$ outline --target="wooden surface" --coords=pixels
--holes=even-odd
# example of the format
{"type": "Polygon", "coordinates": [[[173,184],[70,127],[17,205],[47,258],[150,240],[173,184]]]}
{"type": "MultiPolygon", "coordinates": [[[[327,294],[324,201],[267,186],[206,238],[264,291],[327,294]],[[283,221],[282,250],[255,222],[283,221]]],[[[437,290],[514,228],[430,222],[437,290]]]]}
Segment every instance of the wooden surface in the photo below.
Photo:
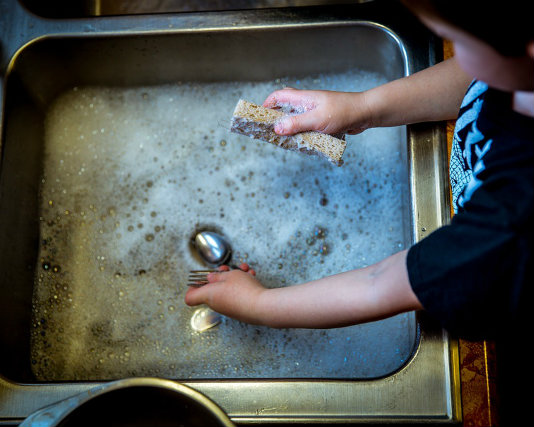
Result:
{"type": "MultiPolygon", "coordinates": [[[[460,373],[462,402],[463,425],[467,427],[490,427],[499,426],[498,407],[498,397],[496,391],[496,366],[495,343],[487,341],[473,341],[459,340],[460,373]]],[[[447,121],[447,139],[449,158],[451,150],[455,121],[447,121]]],[[[450,58],[454,55],[452,43],[444,41],[444,59],[450,58]]]]}

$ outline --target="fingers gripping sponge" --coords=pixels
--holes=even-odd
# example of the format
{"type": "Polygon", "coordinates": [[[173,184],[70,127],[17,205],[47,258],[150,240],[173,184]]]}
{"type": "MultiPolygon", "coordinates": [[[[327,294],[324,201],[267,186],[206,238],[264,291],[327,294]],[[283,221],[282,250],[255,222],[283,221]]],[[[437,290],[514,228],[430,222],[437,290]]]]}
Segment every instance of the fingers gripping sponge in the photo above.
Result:
{"type": "Polygon", "coordinates": [[[314,131],[304,132],[289,136],[283,136],[279,135],[274,132],[274,126],[277,120],[284,116],[284,113],[280,111],[263,107],[244,100],[239,100],[233,113],[230,130],[233,132],[271,143],[285,149],[323,157],[340,167],[343,163],[342,157],[346,147],[346,142],[333,136],[314,131]]]}

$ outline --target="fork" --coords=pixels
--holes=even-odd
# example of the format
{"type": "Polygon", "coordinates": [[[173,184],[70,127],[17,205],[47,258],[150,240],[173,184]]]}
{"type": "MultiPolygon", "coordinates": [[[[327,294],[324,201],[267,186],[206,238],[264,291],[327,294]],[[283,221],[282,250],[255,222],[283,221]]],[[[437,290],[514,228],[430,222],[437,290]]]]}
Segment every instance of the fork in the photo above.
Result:
{"type": "Polygon", "coordinates": [[[215,269],[206,269],[204,270],[191,270],[189,273],[187,286],[194,287],[201,287],[208,284],[207,275],[211,273],[219,271],[215,269]]]}
{"type": "MultiPolygon", "coordinates": [[[[220,269],[204,269],[202,270],[190,270],[188,278],[188,282],[187,286],[196,287],[201,287],[209,283],[207,279],[207,274],[215,272],[220,272],[220,269]]],[[[235,270],[240,268],[233,263],[229,265],[230,270],[235,270]]]]}

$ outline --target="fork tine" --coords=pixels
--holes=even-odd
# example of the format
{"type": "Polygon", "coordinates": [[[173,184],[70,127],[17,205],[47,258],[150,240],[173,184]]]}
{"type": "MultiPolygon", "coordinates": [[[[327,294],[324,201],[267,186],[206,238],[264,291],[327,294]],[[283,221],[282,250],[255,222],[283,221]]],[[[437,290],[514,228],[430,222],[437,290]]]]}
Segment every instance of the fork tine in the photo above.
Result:
{"type": "Polygon", "coordinates": [[[190,280],[196,279],[201,280],[207,280],[207,274],[203,273],[190,273],[188,277],[189,277],[190,280]]]}
{"type": "Polygon", "coordinates": [[[206,277],[196,276],[198,277],[193,276],[189,276],[188,278],[189,282],[202,283],[207,283],[208,281],[206,277]]]}
{"type": "Polygon", "coordinates": [[[193,285],[198,287],[203,286],[209,283],[207,280],[189,279],[189,281],[188,286],[189,286],[193,285]]]}
{"type": "Polygon", "coordinates": [[[197,287],[201,287],[209,283],[207,282],[209,281],[201,281],[193,279],[189,279],[189,284],[188,282],[187,286],[197,287]]]}
{"type": "Polygon", "coordinates": [[[188,283],[187,286],[190,287],[199,288],[204,286],[208,283],[188,283]]]}
{"type": "Polygon", "coordinates": [[[205,275],[191,275],[188,277],[189,281],[192,281],[197,282],[195,281],[203,282],[207,282],[207,276],[205,275]]]}

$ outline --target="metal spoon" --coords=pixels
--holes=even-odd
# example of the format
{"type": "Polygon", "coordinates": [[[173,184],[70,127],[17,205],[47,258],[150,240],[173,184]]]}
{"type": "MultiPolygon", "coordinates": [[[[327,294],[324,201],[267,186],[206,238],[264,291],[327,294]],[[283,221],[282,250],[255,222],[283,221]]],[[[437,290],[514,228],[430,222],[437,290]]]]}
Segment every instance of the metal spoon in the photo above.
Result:
{"type": "MultiPolygon", "coordinates": [[[[230,258],[231,252],[230,246],[222,236],[214,232],[208,231],[202,231],[195,236],[194,243],[197,250],[202,258],[209,264],[218,266],[224,264],[230,258]]],[[[201,307],[195,311],[191,319],[191,323],[192,329],[198,332],[203,332],[219,324],[223,316],[207,307],[201,307]]]]}
{"type": "Polygon", "coordinates": [[[212,310],[208,307],[201,307],[194,312],[190,323],[193,330],[197,332],[203,332],[219,324],[222,320],[222,315],[212,310]]]}
{"type": "Polygon", "coordinates": [[[231,250],[230,246],[222,236],[212,231],[202,231],[197,234],[194,240],[195,246],[202,258],[208,263],[212,265],[222,265],[228,260],[231,254],[231,250]]]}

